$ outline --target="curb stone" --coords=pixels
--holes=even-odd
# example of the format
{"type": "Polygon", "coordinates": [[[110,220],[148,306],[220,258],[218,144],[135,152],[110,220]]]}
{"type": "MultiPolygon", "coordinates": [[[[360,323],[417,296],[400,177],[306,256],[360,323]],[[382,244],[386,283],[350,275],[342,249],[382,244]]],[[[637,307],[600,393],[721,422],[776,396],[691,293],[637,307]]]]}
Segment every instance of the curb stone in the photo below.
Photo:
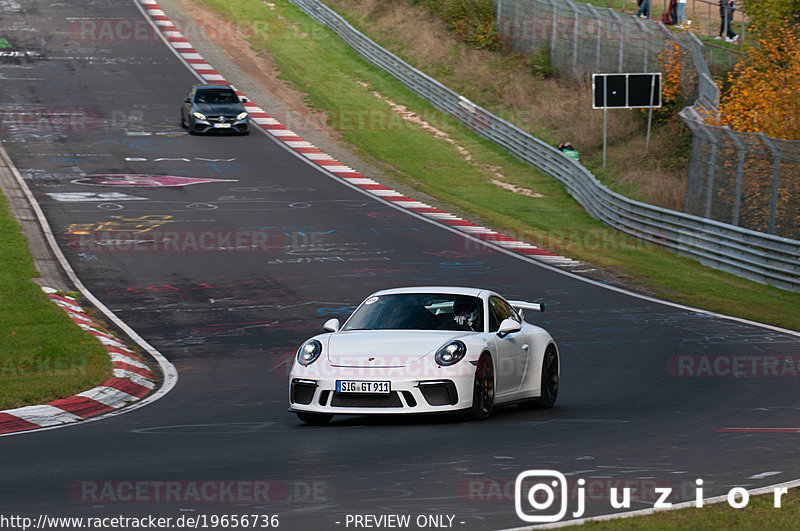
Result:
{"type": "Polygon", "coordinates": [[[74,298],[59,294],[54,288],[42,287],[48,298],[66,312],[70,319],[86,332],[97,338],[109,353],[113,367],[113,376],[99,386],[66,398],[57,399],[44,404],[23,407],[0,411],[0,434],[4,434],[60,425],[84,420],[91,417],[115,410],[141,399],[156,387],[157,379],[153,372],[134,351],[110,333],[106,328],[90,317],[74,298]]]}
{"type": "MultiPolygon", "coordinates": [[[[248,101],[243,104],[250,115],[250,119],[270,135],[310,163],[369,194],[469,236],[545,263],[560,267],[587,267],[585,263],[557,254],[484,227],[412,198],[365,176],[356,170],[339,161],[275,119],[252,101],[248,101]]],[[[177,28],[155,0],[138,0],[141,9],[182,61],[195,72],[199,78],[210,84],[231,85],[240,97],[245,95],[209,64],[177,28]]]]}

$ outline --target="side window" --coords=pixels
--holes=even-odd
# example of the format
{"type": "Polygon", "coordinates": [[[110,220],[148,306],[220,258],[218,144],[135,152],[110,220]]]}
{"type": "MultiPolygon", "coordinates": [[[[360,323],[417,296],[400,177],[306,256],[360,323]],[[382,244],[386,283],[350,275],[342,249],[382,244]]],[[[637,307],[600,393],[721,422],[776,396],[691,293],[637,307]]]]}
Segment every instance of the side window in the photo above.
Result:
{"type": "Polygon", "coordinates": [[[517,319],[517,315],[509,305],[504,301],[496,297],[490,297],[489,301],[490,319],[490,323],[489,332],[496,332],[499,328],[500,324],[504,319],[509,318],[517,319]]]}

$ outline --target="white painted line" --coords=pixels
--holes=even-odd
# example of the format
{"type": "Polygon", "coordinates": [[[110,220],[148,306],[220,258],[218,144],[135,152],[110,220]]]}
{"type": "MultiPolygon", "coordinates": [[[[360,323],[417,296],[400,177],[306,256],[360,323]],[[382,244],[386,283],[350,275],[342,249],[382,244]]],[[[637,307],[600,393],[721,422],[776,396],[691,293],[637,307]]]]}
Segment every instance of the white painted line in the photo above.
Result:
{"type": "Polygon", "coordinates": [[[3,411],[3,412],[17,417],[29,422],[43,427],[59,425],[74,422],[82,419],[82,418],[54,406],[48,405],[36,405],[3,411]]]}
{"type": "Polygon", "coordinates": [[[768,471],[762,473],[756,474],[749,477],[748,479],[762,479],[776,475],[778,475],[782,473],[781,471],[768,471]]]}

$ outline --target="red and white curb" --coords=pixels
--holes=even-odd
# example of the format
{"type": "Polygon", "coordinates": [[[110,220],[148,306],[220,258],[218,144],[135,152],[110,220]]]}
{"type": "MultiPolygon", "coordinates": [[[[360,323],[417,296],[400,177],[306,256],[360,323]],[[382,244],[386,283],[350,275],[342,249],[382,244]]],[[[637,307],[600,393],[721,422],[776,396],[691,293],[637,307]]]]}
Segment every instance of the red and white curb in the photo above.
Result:
{"type": "MultiPolygon", "coordinates": [[[[408,210],[481,240],[553,265],[575,267],[585,267],[587,264],[554,253],[525,242],[512,238],[406,196],[367,177],[330,156],[282,124],[255,104],[249,101],[243,104],[250,114],[251,120],[301,156],[331,173],[368,193],[408,210]]],[[[170,20],[155,0],[138,0],[146,14],[179,56],[204,80],[210,84],[232,85],[223,76],[204,60],[198,52],[170,20]]],[[[245,95],[236,90],[241,97],[245,95]]]]}
{"type": "Polygon", "coordinates": [[[141,399],[156,387],[156,377],[149,367],[127,346],[112,335],[102,326],[92,319],[73,298],[58,294],[52,288],[43,288],[49,298],[66,312],[71,319],[82,329],[97,338],[109,353],[113,366],[113,376],[99,386],[66,398],[57,399],[42,405],[27,406],[0,412],[0,434],[10,433],[60,425],[79,421],[115,410],[141,399]]]}

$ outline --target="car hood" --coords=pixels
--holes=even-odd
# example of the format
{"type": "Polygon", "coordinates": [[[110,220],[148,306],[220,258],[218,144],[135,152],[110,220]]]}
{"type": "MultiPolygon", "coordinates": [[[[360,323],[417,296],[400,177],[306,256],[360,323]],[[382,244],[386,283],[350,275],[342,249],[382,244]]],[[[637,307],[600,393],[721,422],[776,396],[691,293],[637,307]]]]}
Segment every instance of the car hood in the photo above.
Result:
{"type": "Polygon", "coordinates": [[[242,104],[238,103],[194,103],[194,110],[206,115],[215,115],[219,114],[236,115],[245,110],[242,104]]]}
{"type": "Polygon", "coordinates": [[[334,366],[347,367],[366,367],[373,368],[404,367],[432,353],[441,346],[453,339],[464,336],[464,332],[452,331],[383,330],[360,330],[356,331],[344,331],[331,334],[328,339],[327,350],[329,362],[334,366]]]}

